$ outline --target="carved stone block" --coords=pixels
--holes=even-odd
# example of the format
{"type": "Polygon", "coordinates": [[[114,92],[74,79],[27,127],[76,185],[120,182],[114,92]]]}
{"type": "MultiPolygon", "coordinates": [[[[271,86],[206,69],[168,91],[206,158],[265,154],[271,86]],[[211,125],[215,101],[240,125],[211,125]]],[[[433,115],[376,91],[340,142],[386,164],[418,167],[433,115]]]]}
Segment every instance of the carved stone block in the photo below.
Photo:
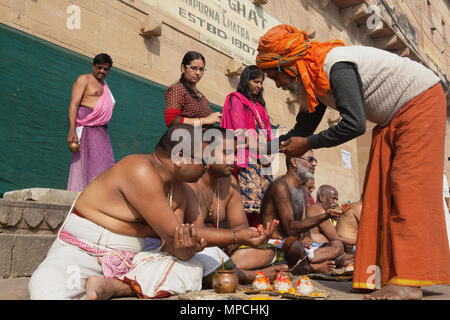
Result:
{"type": "Polygon", "coordinates": [[[244,68],[244,65],[240,62],[239,61],[231,58],[226,67],[225,74],[225,75],[229,77],[238,76],[241,74],[244,68]]]}
{"type": "Polygon", "coordinates": [[[60,211],[61,210],[48,210],[45,214],[45,218],[46,222],[50,228],[54,230],[58,228],[62,223],[64,220],[66,215],[65,213],[60,211]]]}
{"type": "Polygon", "coordinates": [[[145,19],[140,30],[140,35],[141,35],[146,38],[154,38],[158,37],[162,35],[162,16],[158,14],[154,13],[145,18],[145,19]]]}
{"type": "Polygon", "coordinates": [[[44,213],[42,209],[30,208],[24,208],[23,211],[23,218],[29,227],[34,228],[35,228],[40,224],[41,224],[44,219],[44,213]]]}

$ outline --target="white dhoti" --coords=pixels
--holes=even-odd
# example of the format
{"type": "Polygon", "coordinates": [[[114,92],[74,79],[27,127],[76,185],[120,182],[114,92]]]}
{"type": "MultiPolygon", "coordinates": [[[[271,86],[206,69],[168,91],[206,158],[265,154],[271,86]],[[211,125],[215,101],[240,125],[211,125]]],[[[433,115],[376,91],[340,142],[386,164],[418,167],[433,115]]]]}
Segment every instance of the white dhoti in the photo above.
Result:
{"type": "MultiPolygon", "coordinates": [[[[196,259],[201,263],[203,271],[203,277],[207,277],[220,267],[222,266],[222,262],[225,263],[231,259],[223,250],[218,247],[206,247],[201,251],[195,254],[194,257],[196,259]]],[[[150,251],[160,246],[160,240],[153,238],[146,238],[145,251],[150,251]]]]}
{"type": "MultiPolygon", "coordinates": [[[[134,267],[127,273],[117,278],[131,285],[138,295],[144,297],[158,297],[162,295],[166,296],[170,294],[183,294],[189,291],[197,291],[201,289],[203,271],[200,263],[194,258],[188,261],[181,261],[157,248],[149,252],[139,253],[145,249],[145,238],[133,237],[114,233],[88,220],[71,213],[61,229],[77,238],[83,244],[100,251],[124,251],[136,253],[132,261],[134,267]]],[[[103,270],[99,260],[99,256],[90,253],[77,246],[64,242],[58,237],[51,247],[45,259],[32,275],[29,285],[30,299],[79,299],[84,297],[87,278],[94,275],[103,276],[103,270]]]]}
{"type": "Polygon", "coordinates": [[[202,288],[202,277],[203,271],[201,263],[194,258],[187,261],[182,261],[173,256],[158,249],[138,253],[133,259],[133,263],[137,266],[126,274],[116,278],[130,285],[140,298],[160,298],[178,294],[183,294],[189,291],[200,291],[202,288]]]}

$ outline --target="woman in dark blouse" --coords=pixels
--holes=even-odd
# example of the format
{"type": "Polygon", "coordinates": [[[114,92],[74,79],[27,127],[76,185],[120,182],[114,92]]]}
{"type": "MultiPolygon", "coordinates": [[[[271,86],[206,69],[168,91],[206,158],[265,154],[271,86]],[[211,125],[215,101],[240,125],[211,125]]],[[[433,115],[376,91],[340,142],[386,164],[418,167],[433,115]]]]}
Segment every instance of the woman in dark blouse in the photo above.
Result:
{"type": "Polygon", "coordinates": [[[183,123],[193,125],[197,123],[203,125],[212,125],[220,122],[221,112],[212,113],[208,99],[196,88],[197,83],[201,80],[205,71],[205,59],[202,54],[194,51],[188,51],[182,59],[181,70],[182,74],[180,80],[166,89],[165,96],[165,122],[168,128],[173,124],[183,123]]]}

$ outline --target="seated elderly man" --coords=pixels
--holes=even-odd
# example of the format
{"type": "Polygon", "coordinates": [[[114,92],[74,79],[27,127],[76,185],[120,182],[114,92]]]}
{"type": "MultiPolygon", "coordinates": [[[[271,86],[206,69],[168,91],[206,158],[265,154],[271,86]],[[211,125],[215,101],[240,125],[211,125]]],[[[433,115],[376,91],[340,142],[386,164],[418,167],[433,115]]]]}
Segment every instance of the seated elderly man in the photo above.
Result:
{"type": "MultiPolygon", "coordinates": [[[[208,168],[203,176],[195,183],[190,183],[187,196],[192,209],[187,211],[185,221],[199,227],[208,226],[219,228],[228,228],[235,231],[249,228],[241,197],[239,184],[233,174],[235,163],[233,141],[229,141],[227,149],[227,140],[223,139],[223,147],[212,150],[208,168]]],[[[287,265],[283,263],[283,251],[270,244],[264,244],[256,248],[240,246],[236,243],[222,248],[230,257],[220,250],[220,255],[226,260],[225,267],[235,268],[240,283],[249,283],[254,280],[258,271],[263,271],[273,281],[278,271],[288,269],[287,265]]],[[[220,128],[207,129],[222,132],[215,135],[217,138],[226,137],[226,129],[220,128]]],[[[209,283],[214,273],[213,272],[204,279],[205,286],[209,283]]],[[[272,233],[279,221],[274,220],[272,224],[272,233]]]]}
{"type": "Polygon", "coordinates": [[[152,154],[137,154],[126,156],[112,167],[99,175],[87,186],[75,201],[46,258],[32,275],[29,286],[31,299],[76,299],[84,296],[88,299],[106,299],[119,296],[160,297],[201,290],[203,265],[193,256],[207,246],[221,246],[235,243],[256,246],[266,239],[267,234],[255,228],[240,229],[236,231],[193,226],[182,224],[187,203],[185,182],[196,182],[205,171],[205,165],[197,155],[190,156],[190,150],[204,150],[208,144],[191,138],[196,136],[194,127],[186,125],[178,125],[170,128],[162,137],[152,154]],[[172,139],[175,131],[184,133],[189,151],[185,149],[172,153],[178,142],[172,139]],[[162,245],[150,251],[144,251],[147,237],[160,237],[162,245]]]}
{"type": "MultiPolygon", "coordinates": [[[[320,246],[331,241],[340,241],[345,245],[352,246],[356,245],[356,238],[353,239],[340,236],[336,230],[330,219],[327,219],[311,229],[311,237],[314,246],[320,246]]],[[[338,195],[338,191],[333,187],[329,185],[323,185],[318,188],[316,195],[316,203],[311,206],[307,212],[307,217],[313,217],[322,215],[326,210],[337,207],[338,195]]],[[[346,262],[345,256],[342,256],[343,259],[338,259],[337,263],[337,267],[341,267],[345,266],[346,262]]]]}
{"type": "Polygon", "coordinates": [[[338,217],[342,212],[337,209],[329,209],[318,215],[311,217],[306,216],[305,203],[305,192],[301,187],[309,179],[313,176],[309,167],[301,162],[299,158],[291,157],[286,157],[286,165],[288,169],[287,174],[278,178],[270,185],[265,194],[262,207],[262,220],[264,224],[277,218],[280,222],[275,229],[272,238],[269,242],[277,245],[283,249],[286,260],[290,267],[295,267],[293,272],[301,274],[306,274],[310,272],[330,274],[336,267],[334,260],[344,253],[343,244],[339,241],[331,241],[322,247],[318,248],[312,246],[312,241],[310,237],[310,230],[331,217],[338,217]]]}
{"type": "MultiPolygon", "coordinates": [[[[336,225],[336,231],[338,235],[344,238],[352,240],[356,243],[359,225],[361,210],[362,212],[362,197],[361,200],[351,203],[348,210],[343,213],[340,217],[336,225]]],[[[347,259],[354,258],[354,254],[356,249],[356,245],[344,244],[345,251],[347,259]]]]}

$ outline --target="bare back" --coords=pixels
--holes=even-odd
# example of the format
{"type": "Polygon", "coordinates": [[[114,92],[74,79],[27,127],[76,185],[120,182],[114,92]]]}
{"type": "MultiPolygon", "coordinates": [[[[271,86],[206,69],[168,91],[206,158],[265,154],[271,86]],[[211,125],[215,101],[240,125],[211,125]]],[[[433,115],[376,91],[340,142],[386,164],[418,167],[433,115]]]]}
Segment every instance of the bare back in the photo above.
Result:
{"type": "Polygon", "coordinates": [[[336,226],[336,231],[340,236],[356,240],[357,238],[360,215],[362,208],[362,201],[359,201],[352,204],[350,209],[343,214],[340,218],[336,226]]]}
{"type": "Polygon", "coordinates": [[[186,203],[182,195],[184,191],[184,184],[173,184],[172,207],[169,207],[170,187],[165,189],[161,179],[152,162],[150,154],[136,154],[125,157],[115,165],[97,176],[81,193],[74,207],[83,217],[113,232],[134,236],[147,237],[170,233],[171,228],[175,228],[177,223],[183,222],[183,216],[186,203]]]}

